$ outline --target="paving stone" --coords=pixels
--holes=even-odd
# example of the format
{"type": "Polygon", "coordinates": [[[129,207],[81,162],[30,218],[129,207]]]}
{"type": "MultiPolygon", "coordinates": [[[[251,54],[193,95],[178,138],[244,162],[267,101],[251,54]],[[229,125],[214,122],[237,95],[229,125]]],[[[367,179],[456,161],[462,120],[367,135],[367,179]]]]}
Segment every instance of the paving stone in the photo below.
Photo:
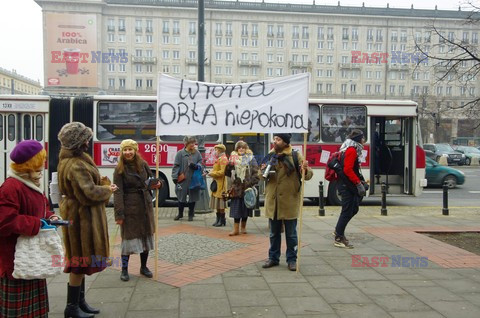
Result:
{"type": "Polygon", "coordinates": [[[305,277],[310,283],[314,288],[329,288],[327,289],[334,288],[354,288],[354,285],[350,282],[344,277],[340,275],[333,275],[331,276],[309,276],[305,277]]]}
{"type": "Polygon", "coordinates": [[[324,314],[334,313],[331,307],[320,297],[295,297],[291,296],[289,297],[282,297],[277,299],[281,306],[283,310],[288,316],[293,315],[315,315],[320,318],[324,314]]]}
{"type": "MultiPolygon", "coordinates": [[[[259,268],[256,264],[252,264],[245,266],[222,274],[223,277],[230,277],[235,276],[233,277],[242,276],[261,276],[261,274],[259,268]]],[[[262,262],[260,263],[260,268],[263,263],[264,262],[262,262]]]]}
{"type": "Polygon", "coordinates": [[[224,277],[223,282],[224,280],[225,290],[268,290],[269,287],[263,277],[247,277],[224,277]]]}
{"type": "Polygon", "coordinates": [[[358,268],[354,269],[340,270],[340,274],[351,281],[367,281],[382,280],[386,280],[386,278],[385,277],[374,270],[370,268],[358,268]]]}
{"type": "Polygon", "coordinates": [[[478,318],[480,311],[480,307],[474,305],[468,302],[464,301],[457,302],[455,301],[432,301],[427,304],[435,310],[439,312],[447,317],[452,317],[473,318],[478,318]]]}
{"type": "Polygon", "coordinates": [[[425,302],[428,304],[429,301],[442,301],[446,302],[461,301],[462,299],[458,296],[447,290],[442,287],[436,286],[430,287],[402,287],[407,291],[414,296],[420,300],[425,302]]]}
{"type": "Polygon", "coordinates": [[[373,317],[389,317],[388,313],[382,309],[382,308],[375,304],[369,303],[364,304],[330,304],[335,311],[340,317],[344,318],[373,317]]]}
{"type": "Polygon", "coordinates": [[[301,263],[299,269],[301,274],[305,276],[316,275],[325,275],[336,274],[339,273],[330,266],[331,265],[323,264],[305,264],[301,263]]]}
{"type": "Polygon", "coordinates": [[[431,308],[411,295],[377,295],[370,298],[388,312],[401,311],[409,311],[407,312],[416,311],[427,311],[431,310],[431,308]]]}
{"type": "Polygon", "coordinates": [[[402,280],[392,280],[394,283],[401,287],[426,287],[437,286],[434,282],[426,279],[418,279],[412,280],[408,279],[406,280],[400,279],[402,280]]]}
{"type": "Polygon", "coordinates": [[[252,317],[271,318],[282,318],[286,317],[280,306],[264,306],[260,307],[232,307],[232,316],[236,318],[248,318],[252,317]]]}
{"type": "Polygon", "coordinates": [[[480,293],[463,293],[458,295],[460,296],[473,304],[480,307],[480,293]]]}
{"type": "Polygon", "coordinates": [[[136,284],[135,287],[135,294],[144,293],[159,293],[164,290],[171,290],[176,288],[170,285],[158,282],[153,280],[147,279],[139,279],[136,284]]]}
{"type": "Polygon", "coordinates": [[[406,294],[406,291],[389,281],[359,281],[353,283],[367,295],[394,295],[406,294]]]}
{"type": "Polygon", "coordinates": [[[209,284],[222,284],[223,282],[222,275],[218,275],[202,280],[192,283],[193,284],[202,284],[200,285],[209,284]]]}
{"type": "Polygon", "coordinates": [[[281,270],[271,271],[271,269],[279,268],[281,266],[279,266],[268,269],[265,269],[263,273],[262,274],[265,279],[267,283],[287,283],[294,282],[292,283],[301,282],[306,282],[306,280],[301,274],[297,274],[296,272],[289,271],[287,267],[281,267],[281,270]]]}
{"type": "Polygon", "coordinates": [[[185,299],[180,302],[179,318],[188,318],[193,317],[197,318],[224,317],[231,317],[232,315],[229,303],[227,299],[185,299]]]}
{"type": "Polygon", "coordinates": [[[119,317],[124,317],[124,316],[128,309],[128,302],[122,303],[115,302],[99,303],[90,303],[89,301],[89,305],[100,310],[102,312],[98,315],[95,316],[98,317],[112,317],[110,318],[119,317]]]}
{"type": "Polygon", "coordinates": [[[126,282],[121,280],[120,277],[121,272],[117,270],[117,275],[104,275],[98,276],[96,280],[92,283],[91,288],[98,288],[113,287],[117,288],[128,287],[134,287],[137,283],[137,279],[138,281],[139,277],[131,273],[129,274],[130,278],[130,280],[126,282]]]}
{"type": "Polygon", "coordinates": [[[340,288],[336,289],[322,288],[316,289],[329,304],[362,304],[374,302],[371,299],[359,290],[355,288],[340,288]]]}
{"type": "Polygon", "coordinates": [[[431,268],[423,269],[417,268],[419,269],[413,269],[421,275],[427,278],[432,279],[437,279],[442,280],[446,279],[450,280],[463,279],[462,275],[459,274],[455,272],[448,269],[438,268],[440,269],[435,269],[431,268]]]}
{"type": "Polygon", "coordinates": [[[434,280],[434,282],[448,290],[456,294],[459,293],[466,293],[471,292],[475,293],[476,292],[480,292],[480,283],[473,281],[465,279],[460,279],[456,280],[434,280]]]}
{"type": "Polygon", "coordinates": [[[443,318],[444,316],[439,313],[435,311],[420,311],[418,312],[390,312],[390,315],[394,317],[395,318],[443,318]]]}
{"type": "Polygon", "coordinates": [[[179,294],[180,290],[176,288],[172,290],[162,290],[158,292],[149,294],[143,293],[134,293],[130,301],[129,310],[165,310],[163,309],[171,310],[178,309],[179,299],[179,294]]]}
{"type": "Polygon", "coordinates": [[[180,296],[182,300],[190,298],[192,299],[219,298],[228,298],[226,293],[225,288],[222,284],[207,284],[205,285],[187,285],[182,287],[180,291],[180,296]]]}
{"type": "Polygon", "coordinates": [[[240,307],[251,306],[255,307],[264,306],[274,306],[278,304],[271,290],[245,290],[241,291],[237,290],[232,291],[227,291],[228,298],[232,307],[240,307]]]}
{"type": "Polygon", "coordinates": [[[276,297],[288,297],[294,295],[298,297],[315,296],[319,295],[315,289],[308,283],[270,283],[270,288],[273,292],[276,297]]]}
{"type": "MultiPolygon", "coordinates": [[[[179,314],[178,309],[167,310],[163,309],[160,315],[158,310],[150,311],[131,311],[127,312],[125,318],[159,318],[157,317],[166,318],[178,318],[179,314]]],[[[120,317],[122,316],[117,316],[120,317]]]]}
{"type": "Polygon", "coordinates": [[[92,288],[88,290],[87,295],[87,299],[95,299],[97,303],[122,302],[126,302],[130,301],[130,299],[134,291],[134,287],[125,287],[123,288],[92,288]]]}

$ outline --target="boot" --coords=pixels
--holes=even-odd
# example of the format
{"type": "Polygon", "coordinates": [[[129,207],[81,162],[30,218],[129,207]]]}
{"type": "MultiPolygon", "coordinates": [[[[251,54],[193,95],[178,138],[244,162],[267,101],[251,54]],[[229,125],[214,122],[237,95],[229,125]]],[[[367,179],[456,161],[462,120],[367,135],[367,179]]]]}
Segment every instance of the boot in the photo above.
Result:
{"type": "Polygon", "coordinates": [[[141,274],[148,278],[152,278],[153,276],[152,272],[146,267],[149,252],[147,251],[145,251],[140,254],[141,262],[140,274],[141,274]]]}
{"type": "Polygon", "coordinates": [[[120,278],[123,281],[129,281],[128,267],[129,255],[122,255],[122,270],[120,278]]]}
{"type": "Polygon", "coordinates": [[[188,221],[193,221],[194,216],[194,212],[195,202],[192,202],[188,204],[189,211],[188,212],[188,221]]]}
{"type": "Polygon", "coordinates": [[[244,221],[243,219],[241,222],[241,234],[247,234],[246,228],[247,220],[244,221]]]}
{"type": "Polygon", "coordinates": [[[95,316],[92,314],[86,313],[81,310],[79,306],[79,301],[81,286],[70,286],[67,282],[67,303],[66,307],[64,311],[64,317],[67,318],[71,317],[72,318],[91,318],[95,316]]]}
{"type": "Polygon", "coordinates": [[[100,312],[100,310],[92,307],[89,305],[88,304],[85,299],[85,279],[83,279],[82,282],[80,292],[79,303],[79,307],[83,312],[93,314],[99,314],[100,312]]]}
{"type": "Polygon", "coordinates": [[[220,225],[220,213],[217,212],[216,215],[216,221],[211,225],[215,227],[221,226],[220,225]]]}
{"type": "Polygon", "coordinates": [[[220,213],[219,212],[220,216],[219,222],[217,226],[226,226],[226,222],[225,213],[220,213]]]}
{"type": "Polygon", "coordinates": [[[230,235],[228,236],[234,236],[239,235],[239,229],[240,223],[234,223],[234,227],[232,232],[228,234],[230,235]]]}
{"type": "Polygon", "coordinates": [[[179,203],[178,211],[179,209],[177,216],[175,216],[174,221],[177,221],[181,219],[182,218],[183,218],[184,207],[183,203],[179,202],[178,205],[179,203]]]}

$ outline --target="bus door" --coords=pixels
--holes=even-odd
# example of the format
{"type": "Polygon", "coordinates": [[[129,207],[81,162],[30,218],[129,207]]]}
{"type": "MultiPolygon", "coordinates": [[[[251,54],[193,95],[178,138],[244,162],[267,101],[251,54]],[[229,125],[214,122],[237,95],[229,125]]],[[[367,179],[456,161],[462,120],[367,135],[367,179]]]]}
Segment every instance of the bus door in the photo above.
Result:
{"type": "Polygon", "coordinates": [[[0,182],[3,182],[7,176],[7,172],[11,162],[9,154],[19,141],[33,139],[44,144],[45,138],[45,115],[40,113],[0,113],[0,141],[2,144],[0,182]]]}
{"type": "Polygon", "coordinates": [[[412,194],[412,163],[413,161],[412,156],[414,143],[413,134],[413,118],[409,117],[390,116],[388,117],[371,117],[371,146],[373,157],[371,161],[370,174],[371,187],[370,194],[381,195],[381,183],[387,184],[387,193],[392,194],[412,194]]]}

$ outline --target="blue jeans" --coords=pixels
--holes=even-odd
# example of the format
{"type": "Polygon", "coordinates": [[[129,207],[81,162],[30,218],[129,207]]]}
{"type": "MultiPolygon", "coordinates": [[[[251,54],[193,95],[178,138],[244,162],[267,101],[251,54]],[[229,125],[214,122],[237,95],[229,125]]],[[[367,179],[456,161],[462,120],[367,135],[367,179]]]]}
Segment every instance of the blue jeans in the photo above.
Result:
{"type": "Polygon", "coordinates": [[[282,223],[284,223],[285,227],[286,245],[287,243],[286,257],[287,263],[296,262],[297,256],[297,250],[298,240],[296,228],[297,224],[297,219],[289,220],[275,220],[269,219],[270,231],[270,240],[269,259],[274,262],[279,264],[279,260],[281,253],[281,237],[282,223]]]}

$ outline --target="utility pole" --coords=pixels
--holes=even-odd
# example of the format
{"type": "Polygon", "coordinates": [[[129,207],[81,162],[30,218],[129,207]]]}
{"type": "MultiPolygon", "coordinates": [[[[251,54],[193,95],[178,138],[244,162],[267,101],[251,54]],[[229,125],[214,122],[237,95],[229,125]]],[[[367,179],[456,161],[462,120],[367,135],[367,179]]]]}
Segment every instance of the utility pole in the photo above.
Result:
{"type": "MultiPolygon", "coordinates": [[[[204,9],[204,0],[199,0],[198,3],[198,81],[203,82],[205,81],[204,75],[205,55],[205,40],[204,36],[205,32],[204,9]]],[[[209,193],[208,188],[200,191],[200,199],[196,205],[196,212],[205,213],[211,212],[211,209],[209,207],[209,193]]],[[[205,164],[205,135],[197,136],[198,145],[198,149],[205,164]]],[[[206,177],[204,177],[205,185],[206,183],[206,177]]]]}

